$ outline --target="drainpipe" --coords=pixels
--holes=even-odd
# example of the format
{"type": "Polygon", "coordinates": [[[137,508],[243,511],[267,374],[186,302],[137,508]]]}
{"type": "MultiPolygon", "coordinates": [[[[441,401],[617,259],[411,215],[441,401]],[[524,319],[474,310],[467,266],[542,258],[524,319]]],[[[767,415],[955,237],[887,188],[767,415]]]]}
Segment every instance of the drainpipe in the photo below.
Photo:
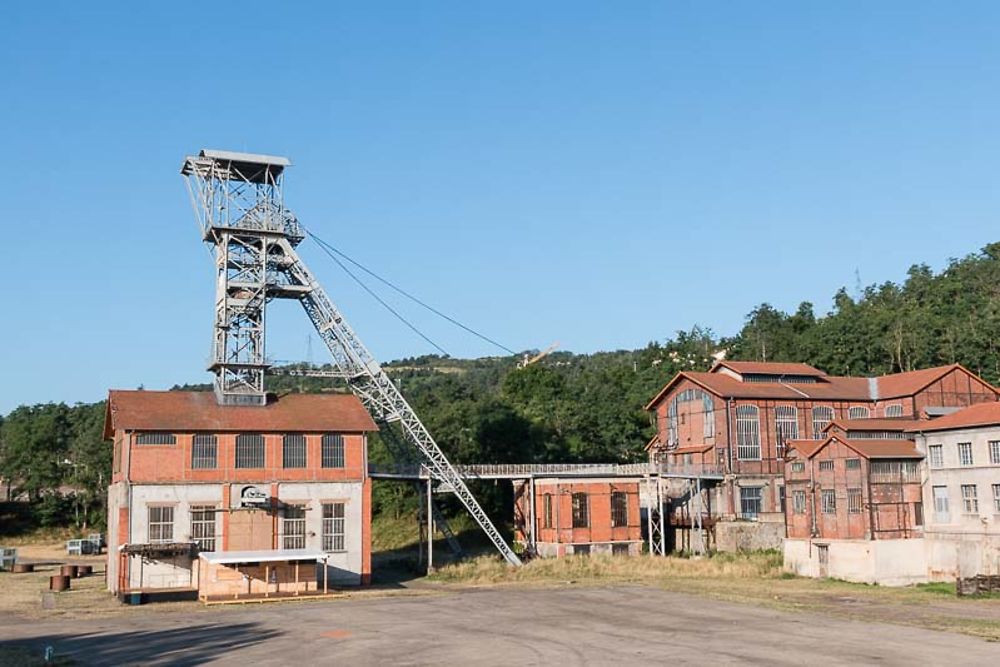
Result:
{"type": "MultiPolygon", "coordinates": [[[[733,469],[733,453],[732,430],[732,408],[734,400],[730,397],[726,403],[726,420],[727,442],[727,468],[726,472],[731,476],[733,469]]],[[[729,508],[731,516],[736,514],[735,505],[735,492],[732,480],[729,480],[729,508]]]]}

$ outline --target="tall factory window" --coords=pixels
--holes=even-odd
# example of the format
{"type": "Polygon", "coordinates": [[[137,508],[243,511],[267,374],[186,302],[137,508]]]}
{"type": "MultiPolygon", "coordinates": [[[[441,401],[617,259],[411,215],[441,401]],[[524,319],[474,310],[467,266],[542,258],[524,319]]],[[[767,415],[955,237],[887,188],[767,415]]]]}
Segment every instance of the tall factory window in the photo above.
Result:
{"type": "Polygon", "coordinates": [[[834,470],[835,465],[833,460],[821,460],[818,465],[818,469],[821,471],[830,471],[834,470]]]}
{"type": "Polygon", "coordinates": [[[860,513],[862,510],[862,490],[859,488],[850,488],[847,490],[848,510],[849,513],[860,513]]]}
{"type": "Polygon", "coordinates": [[[135,441],[137,445],[176,445],[176,437],[173,433],[153,432],[147,433],[138,433],[135,441]]]}
{"type": "Polygon", "coordinates": [[[935,514],[935,520],[939,523],[948,523],[950,520],[949,500],[946,486],[935,486],[932,488],[935,514]]]}
{"type": "Polygon", "coordinates": [[[913,503],[913,507],[914,525],[920,527],[924,526],[923,507],[923,503],[918,501],[913,503]]]}
{"type": "Polygon", "coordinates": [[[626,492],[614,491],[611,494],[611,518],[613,527],[624,527],[628,525],[628,498],[626,492]]]}
{"type": "Polygon", "coordinates": [[[239,434],[236,438],[235,468],[263,468],[265,464],[265,445],[264,436],[260,434],[239,434]]]}
{"type": "Polygon", "coordinates": [[[343,436],[339,434],[323,434],[322,439],[321,464],[323,468],[341,468],[345,467],[345,457],[343,436]]]}
{"type": "Polygon", "coordinates": [[[760,460],[761,456],[759,431],[760,433],[758,407],[751,405],[736,406],[737,459],[742,460],[760,460]]]}
{"type": "Polygon", "coordinates": [[[791,464],[791,471],[795,473],[800,473],[805,471],[805,461],[796,461],[791,464]]]}
{"type": "Polygon", "coordinates": [[[845,469],[850,470],[861,470],[861,462],[859,458],[851,458],[845,460],[845,469]]]}
{"type": "Polygon", "coordinates": [[[791,406],[777,406],[775,410],[777,446],[777,455],[779,458],[783,457],[787,441],[798,439],[798,432],[797,409],[791,406]]]}
{"type": "Polygon", "coordinates": [[[818,440],[823,438],[823,431],[832,421],[834,417],[834,411],[832,407],[826,406],[817,406],[812,409],[812,420],[813,438],[818,440]]]}
{"type": "Polygon", "coordinates": [[[893,404],[885,406],[884,413],[886,418],[903,417],[903,408],[901,404],[893,404]]]}
{"type": "Polygon", "coordinates": [[[306,467],[306,439],[304,435],[298,434],[286,434],[283,438],[283,468],[302,468],[306,467]]]}
{"type": "Polygon", "coordinates": [[[795,490],[793,493],[793,512],[796,514],[804,514],[806,510],[806,496],[805,491],[799,490],[795,490]]]}
{"type": "Polygon", "coordinates": [[[589,516],[588,497],[586,493],[572,493],[572,528],[585,528],[589,526],[589,516]]]}
{"type": "Polygon", "coordinates": [[[857,406],[849,408],[848,414],[849,418],[853,420],[858,419],[866,419],[870,417],[870,408],[863,406],[857,406]]]}
{"type": "Polygon", "coordinates": [[[323,550],[329,552],[339,552],[345,550],[345,505],[342,501],[337,503],[325,503],[322,507],[323,512],[322,525],[322,542],[323,550]]]}
{"type": "Polygon", "coordinates": [[[756,519],[762,510],[762,487],[741,487],[740,492],[741,516],[746,519],[756,519]]]}
{"type": "Polygon", "coordinates": [[[191,465],[193,469],[213,469],[217,467],[217,439],[215,435],[211,434],[197,434],[193,436],[192,447],[192,458],[191,465]]]}
{"type": "Polygon", "coordinates": [[[970,514],[978,514],[978,507],[977,488],[975,484],[963,484],[961,487],[961,492],[963,500],[963,508],[965,513],[970,514]]]}
{"type": "Polygon", "coordinates": [[[173,541],[174,508],[171,506],[153,506],[148,508],[148,534],[150,543],[168,543],[173,541]]]}
{"type": "Polygon", "coordinates": [[[553,528],[553,510],[552,495],[547,493],[543,497],[543,528],[553,528]]]}
{"type": "Polygon", "coordinates": [[[199,550],[207,552],[215,551],[216,545],[216,532],[215,509],[213,506],[192,506],[191,511],[191,533],[192,539],[198,546],[199,550]]]}
{"type": "Polygon", "coordinates": [[[990,457],[990,464],[1000,464],[1000,441],[989,441],[990,457]]]}
{"type": "Polygon", "coordinates": [[[973,466],[973,460],[972,443],[958,443],[958,452],[960,465],[965,466],[973,466]]]}
{"type": "Polygon", "coordinates": [[[284,508],[283,531],[283,549],[305,549],[305,507],[302,505],[289,505],[284,508]]]}
{"type": "Polygon", "coordinates": [[[821,509],[823,514],[832,514],[836,513],[836,496],[834,490],[821,490],[821,509]]]}
{"type": "Polygon", "coordinates": [[[786,489],[784,485],[778,485],[776,489],[777,501],[778,509],[783,515],[786,511],[786,489]]]}
{"type": "Polygon", "coordinates": [[[993,495],[994,501],[994,510],[996,513],[1000,513],[1000,484],[992,484],[993,495]]]}

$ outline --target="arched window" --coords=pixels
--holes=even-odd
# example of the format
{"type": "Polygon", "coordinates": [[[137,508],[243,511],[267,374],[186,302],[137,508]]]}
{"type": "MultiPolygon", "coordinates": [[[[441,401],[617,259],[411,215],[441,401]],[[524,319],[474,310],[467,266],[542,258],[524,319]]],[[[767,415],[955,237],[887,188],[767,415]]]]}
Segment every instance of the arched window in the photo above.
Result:
{"type": "Polygon", "coordinates": [[[736,422],[737,457],[740,460],[761,460],[760,442],[759,412],[757,407],[752,405],[740,405],[735,408],[736,422]]]}
{"type": "Polygon", "coordinates": [[[870,417],[870,408],[863,406],[857,406],[849,408],[848,415],[850,419],[866,419],[870,417]]]}
{"type": "Polygon", "coordinates": [[[885,406],[884,411],[885,417],[890,418],[903,416],[903,408],[901,404],[893,404],[885,406]]]}
{"type": "Polygon", "coordinates": [[[779,458],[783,457],[787,441],[790,440],[798,439],[797,409],[792,406],[778,406],[775,408],[776,440],[776,451],[779,458]]]}
{"type": "Polygon", "coordinates": [[[826,406],[817,406],[812,409],[812,426],[814,439],[822,439],[823,435],[823,431],[832,421],[834,417],[834,411],[832,407],[826,406]]]}

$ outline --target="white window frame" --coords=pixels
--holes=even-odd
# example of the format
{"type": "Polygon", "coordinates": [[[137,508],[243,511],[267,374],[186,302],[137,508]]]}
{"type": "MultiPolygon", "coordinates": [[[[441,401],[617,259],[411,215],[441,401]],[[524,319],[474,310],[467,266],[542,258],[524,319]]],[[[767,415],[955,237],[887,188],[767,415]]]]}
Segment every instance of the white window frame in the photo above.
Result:
{"type": "Polygon", "coordinates": [[[944,449],[943,444],[933,444],[928,446],[928,463],[931,468],[942,468],[944,464],[943,459],[943,451],[944,449]]]}
{"type": "Polygon", "coordinates": [[[963,512],[966,514],[978,515],[979,511],[978,501],[977,484],[963,484],[960,486],[963,503],[963,512]]]}
{"type": "Polygon", "coordinates": [[[1000,514],[1000,483],[994,483],[992,485],[994,504],[994,512],[1000,514]]]}
{"type": "Polygon", "coordinates": [[[950,523],[950,507],[948,490],[947,486],[940,485],[932,487],[932,496],[936,523],[950,523]]]}
{"type": "Polygon", "coordinates": [[[812,408],[812,417],[813,439],[819,440],[823,438],[823,431],[833,420],[835,416],[835,412],[833,408],[829,406],[816,406],[812,408]]]}
{"type": "Polygon", "coordinates": [[[736,421],[737,459],[741,461],[761,461],[760,428],[759,408],[755,405],[745,404],[736,406],[735,411],[736,421]]]}
{"type": "Polygon", "coordinates": [[[799,438],[798,429],[798,410],[793,406],[780,405],[775,407],[776,451],[779,458],[783,455],[789,440],[795,440],[799,438]]]}
{"type": "Polygon", "coordinates": [[[152,505],[147,507],[147,529],[148,543],[153,544],[172,543],[174,540],[174,531],[175,509],[173,505],[152,505]]]}
{"type": "Polygon", "coordinates": [[[990,463],[994,465],[1000,465],[1000,440],[993,440],[988,443],[990,453],[990,463]]]}
{"type": "Polygon", "coordinates": [[[805,514],[806,510],[806,494],[804,490],[793,490],[792,497],[792,508],[794,514],[805,514]]]}
{"type": "Polygon", "coordinates": [[[957,444],[958,457],[959,465],[965,467],[970,467],[974,465],[974,457],[971,442],[962,442],[957,444]]]}
{"type": "Polygon", "coordinates": [[[345,531],[346,519],[346,502],[331,502],[322,504],[322,546],[324,552],[346,552],[346,535],[345,531]]]}
{"type": "Polygon", "coordinates": [[[756,519],[763,510],[763,486],[747,486],[745,487],[740,487],[740,513],[742,518],[747,519],[756,519]]]}
{"type": "Polygon", "coordinates": [[[282,549],[306,549],[306,504],[287,504],[283,510],[282,525],[282,549]]]}
{"type": "Polygon", "coordinates": [[[821,490],[821,514],[836,514],[837,506],[835,490],[823,489],[825,490],[821,490]]]}
{"type": "Polygon", "coordinates": [[[847,506],[849,514],[858,514],[862,512],[863,502],[863,495],[861,487],[849,487],[847,490],[847,506]]]}
{"type": "Polygon", "coordinates": [[[213,505],[194,505],[190,507],[191,521],[191,539],[197,544],[200,551],[212,552],[216,550],[218,534],[216,516],[217,507],[213,505]]]}

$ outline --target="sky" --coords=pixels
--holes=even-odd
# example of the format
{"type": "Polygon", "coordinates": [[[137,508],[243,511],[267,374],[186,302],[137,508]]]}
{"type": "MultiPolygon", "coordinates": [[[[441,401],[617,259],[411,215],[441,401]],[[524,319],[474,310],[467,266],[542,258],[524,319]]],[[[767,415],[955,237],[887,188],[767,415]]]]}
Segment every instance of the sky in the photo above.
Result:
{"type": "MultiPolygon", "coordinates": [[[[286,177],[286,202],[309,230],[430,303],[513,349],[545,348],[554,341],[575,352],[641,347],[698,324],[730,336],[761,301],[789,311],[808,300],[825,313],[837,288],[904,279],[908,266],[922,261],[937,270],[993,241],[1000,202],[1000,3],[990,2],[574,2],[13,3],[0,23],[0,223],[5,243],[0,275],[7,287],[0,312],[0,414],[21,404],[101,400],[109,388],[168,388],[176,383],[207,381],[214,284],[210,256],[202,244],[179,169],[183,156],[212,148],[286,155],[294,162],[286,177]]],[[[309,241],[300,251],[373,353],[385,361],[435,351],[359,289],[309,241]]],[[[269,310],[268,357],[281,360],[327,360],[298,304],[283,302],[269,310]]],[[[406,316],[455,357],[490,356],[499,350],[382,291],[406,316]]]]}

